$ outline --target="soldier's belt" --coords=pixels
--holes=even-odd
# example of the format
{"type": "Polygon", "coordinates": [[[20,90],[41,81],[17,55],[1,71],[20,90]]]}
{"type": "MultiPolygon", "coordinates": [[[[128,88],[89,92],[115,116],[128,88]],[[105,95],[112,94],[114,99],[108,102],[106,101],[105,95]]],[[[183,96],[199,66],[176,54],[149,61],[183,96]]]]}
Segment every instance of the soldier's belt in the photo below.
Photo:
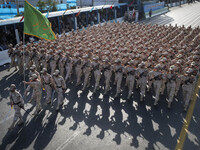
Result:
{"type": "Polygon", "coordinates": [[[49,85],[51,83],[44,83],[45,85],[49,85]]]}
{"type": "Polygon", "coordinates": [[[13,101],[14,106],[15,105],[19,105],[21,102],[14,103],[13,101]]]}
{"type": "Polygon", "coordinates": [[[119,69],[115,72],[118,73],[122,73],[122,71],[123,70],[119,69]]]}
{"type": "Polygon", "coordinates": [[[135,74],[131,71],[126,74],[130,75],[134,75],[135,74]]]}
{"type": "Polygon", "coordinates": [[[55,86],[58,88],[62,88],[62,86],[55,86]]]}
{"type": "Polygon", "coordinates": [[[162,80],[160,78],[156,78],[155,80],[162,80]]]}

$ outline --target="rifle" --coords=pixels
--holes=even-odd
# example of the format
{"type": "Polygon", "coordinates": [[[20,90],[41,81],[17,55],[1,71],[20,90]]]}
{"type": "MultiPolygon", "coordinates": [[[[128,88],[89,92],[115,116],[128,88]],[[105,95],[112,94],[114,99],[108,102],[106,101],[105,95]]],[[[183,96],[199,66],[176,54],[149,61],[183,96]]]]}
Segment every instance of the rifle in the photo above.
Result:
{"type": "Polygon", "coordinates": [[[54,59],[54,55],[53,55],[47,60],[47,64],[48,63],[52,60],[54,59]]]}
{"type": "Polygon", "coordinates": [[[24,113],[26,113],[32,117],[32,115],[26,110],[25,110],[24,106],[18,106],[26,112],[24,113]]]}
{"type": "Polygon", "coordinates": [[[161,80],[161,76],[163,75],[160,74],[156,76],[153,78],[156,80],[161,80]]]}
{"type": "Polygon", "coordinates": [[[95,71],[99,69],[100,64],[98,64],[92,69],[95,71]]]}
{"type": "Polygon", "coordinates": [[[134,71],[132,70],[126,73],[129,75],[134,75],[134,71]]]}
{"type": "Polygon", "coordinates": [[[112,65],[109,65],[105,67],[104,70],[107,71],[105,70],[110,70],[110,66],[112,65]]]}
{"type": "Polygon", "coordinates": [[[185,84],[191,83],[191,85],[194,81],[194,79],[192,78],[190,78],[184,81],[185,84]]]}
{"type": "Polygon", "coordinates": [[[36,58],[36,53],[34,51],[34,54],[30,57],[31,61],[35,56],[36,58]]]}
{"type": "Polygon", "coordinates": [[[170,83],[173,79],[175,81],[176,80],[176,76],[174,75],[173,75],[169,78],[168,79],[170,83]]]}
{"type": "Polygon", "coordinates": [[[117,72],[121,73],[122,71],[122,67],[121,67],[114,72],[119,73],[117,72]]]}
{"type": "Polygon", "coordinates": [[[88,62],[87,62],[80,68],[83,69],[87,66],[88,62]]]}
{"type": "Polygon", "coordinates": [[[74,65],[74,67],[78,64],[82,63],[81,62],[80,58],[74,65]]]}
{"type": "Polygon", "coordinates": [[[43,54],[39,59],[38,61],[39,61],[45,58],[43,54]]]}

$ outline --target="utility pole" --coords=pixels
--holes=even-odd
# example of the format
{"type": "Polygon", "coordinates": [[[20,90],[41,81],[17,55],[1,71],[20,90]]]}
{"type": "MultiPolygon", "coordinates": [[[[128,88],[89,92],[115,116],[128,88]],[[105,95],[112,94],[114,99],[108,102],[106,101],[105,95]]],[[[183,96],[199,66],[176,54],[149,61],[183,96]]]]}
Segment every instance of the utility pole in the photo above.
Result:
{"type": "Polygon", "coordinates": [[[17,5],[17,15],[19,15],[19,0],[15,0],[17,1],[16,7],[17,5]]]}
{"type": "Polygon", "coordinates": [[[82,9],[83,5],[82,0],[80,0],[80,5],[82,9]]]}

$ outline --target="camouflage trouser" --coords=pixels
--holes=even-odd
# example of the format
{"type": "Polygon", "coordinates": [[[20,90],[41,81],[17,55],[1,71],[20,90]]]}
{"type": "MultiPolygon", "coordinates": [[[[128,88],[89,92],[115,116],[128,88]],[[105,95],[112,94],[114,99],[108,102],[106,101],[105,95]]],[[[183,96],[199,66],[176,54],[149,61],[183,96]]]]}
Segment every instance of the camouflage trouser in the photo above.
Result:
{"type": "Polygon", "coordinates": [[[99,84],[101,76],[101,71],[97,70],[95,72],[94,70],[95,83],[95,87],[94,91],[96,91],[96,90],[99,86],[99,84]]]}
{"type": "Polygon", "coordinates": [[[115,76],[116,90],[116,96],[120,93],[121,85],[123,74],[121,73],[116,73],[115,76]]]}
{"type": "Polygon", "coordinates": [[[71,78],[72,69],[67,68],[66,72],[67,71],[65,78],[66,82],[68,79],[72,79],[71,78]]]}
{"type": "Polygon", "coordinates": [[[135,77],[132,75],[128,75],[126,79],[126,85],[127,85],[129,90],[128,94],[128,98],[130,98],[131,94],[132,94],[135,82],[135,77]]]}
{"type": "Polygon", "coordinates": [[[77,66],[76,71],[77,83],[75,84],[79,85],[81,80],[82,74],[82,69],[78,67],[77,66]]]}
{"type": "Polygon", "coordinates": [[[183,96],[185,104],[183,105],[186,107],[188,107],[190,101],[192,96],[192,92],[193,94],[192,90],[183,90],[183,96]]]}
{"type": "Polygon", "coordinates": [[[11,61],[10,65],[9,70],[13,67],[17,68],[15,60],[15,57],[11,57],[11,61]]]}
{"type": "Polygon", "coordinates": [[[110,80],[112,75],[112,71],[109,70],[104,72],[105,80],[105,95],[110,89],[110,80]]]}
{"type": "Polygon", "coordinates": [[[141,100],[144,96],[145,98],[146,85],[147,84],[146,80],[144,81],[142,81],[144,79],[141,79],[142,83],[141,81],[140,86],[140,92],[141,100]]]}
{"type": "Polygon", "coordinates": [[[19,119],[17,118],[22,119],[22,116],[20,110],[21,109],[18,105],[14,105],[15,112],[14,116],[13,121],[17,121],[19,119]]]}
{"type": "Polygon", "coordinates": [[[50,85],[45,85],[46,97],[46,102],[49,103],[51,101],[52,89],[50,85]]]}
{"type": "Polygon", "coordinates": [[[56,62],[52,61],[54,62],[50,62],[51,74],[52,76],[55,71],[56,67],[56,62]]]}
{"type": "Polygon", "coordinates": [[[171,83],[168,82],[167,85],[167,92],[169,96],[169,98],[168,102],[172,103],[174,97],[176,84],[175,82],[171,83]]]}
{"type": "Polygon", "coordinates": [[[153,83],[153,80],[148,80],[148,86],[147,91],[149,92],[153,83]]]}
{"type": "Polygon", "coordinates": [[[160,80],[155,80],[154,83],[155,97],[155,102],[158,102],[159,100],[159,99],[161,88],[162,81],[160,80]]]}
{"type": "Polygon", "coordinates": [[[63,93],[63,89],[61,88],[56,88],[56,91],[58,95],[57,107],[59,107],[59,105],[63,103],[64,98],[63,93]]]}
{"type": "Polygon", "coordinates": [[[89,83],[90,72],[84,72],[84,82],[83,89],[82,89],[83,91],[86,87],[87,85],[88,87],[89,83]]]}
{"type": "Polygon", "coordinates": [[[35,91],[33,96],[36,100],[36,109],[37,111],[41,109],[41,103],[42,91],[35,91]]]}

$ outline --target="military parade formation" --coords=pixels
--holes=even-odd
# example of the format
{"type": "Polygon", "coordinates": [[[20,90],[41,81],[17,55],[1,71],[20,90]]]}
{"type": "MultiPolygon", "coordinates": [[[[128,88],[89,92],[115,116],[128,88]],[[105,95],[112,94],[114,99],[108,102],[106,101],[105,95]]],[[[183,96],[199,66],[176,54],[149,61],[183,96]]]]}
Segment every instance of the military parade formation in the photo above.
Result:
{"type": "MultiPolygon", "coordinates": [[[[200,28],[183,27],[174,26],[145,24],[121,22],[116,23],[107,23],[97,26],[88,26],[87,29],[83,28],[66,34],[56,35],[57,39],[53,41],[41,40],[35,42],[32,40],[24,46],[22,42],[14,46],[10,44],[8,52],[11,59],[9,70],[14,66],[18,73],[23,75],[24,70],[29,70],[29,81],[23,81],[24,84],[28,85],[23,96],[26,96],[29,90],[33,88],[32,96],[29,102],[36,101],[36,109],[33,115],[37,115],[42,109],[41,105],[42,91],[45,91],[46,104],[52,104],[52,97],[55,91],[58,94],[56,110],[59,110],[65,99],[64,95],[68,84],[74,84],[74,86],[82,87],[82,91],[88,90],[86,89],[91,86],[92,77],[95,82],[93,90],[93,95],[101,88],[105,89],[103,95],[107,95],[111,89],[116,88],[115,98],[119,97],[122,90],[122,84],[128,87],[128,93],[127,100],[130,100],[134,94],[134,88],[139,89],[135,92],[140,92],[140,101],[145,101],[146,92],[152,92],[154,96],[154,106],[157,106],[161,96],[166,89],[167,95],[166,99],[168,103],[168,108],[170,109],[174,99],[178,94],[181,88],[182,89],[184,109],[186,111],[191,100],[199,74],[200,54],[200,47],[199,43],[200,37],[200,28]],[[72,76],[76,76],[76,81],[72,81],[72,76]],[[104,87],[100,86],[103,77],[104,87]],[[115,87],[111,87],[113,82],[115,87]]],[[[10,129],[14,127],[15,122],[19,119],[19,125],[23,122],[21,115],[20,110],[24,108],[24,102],[20,93],[16,91],[16,87],[13,83],[10,87],[10,99],[15,109],[15,114],[13,122],[10,129]]]]}

